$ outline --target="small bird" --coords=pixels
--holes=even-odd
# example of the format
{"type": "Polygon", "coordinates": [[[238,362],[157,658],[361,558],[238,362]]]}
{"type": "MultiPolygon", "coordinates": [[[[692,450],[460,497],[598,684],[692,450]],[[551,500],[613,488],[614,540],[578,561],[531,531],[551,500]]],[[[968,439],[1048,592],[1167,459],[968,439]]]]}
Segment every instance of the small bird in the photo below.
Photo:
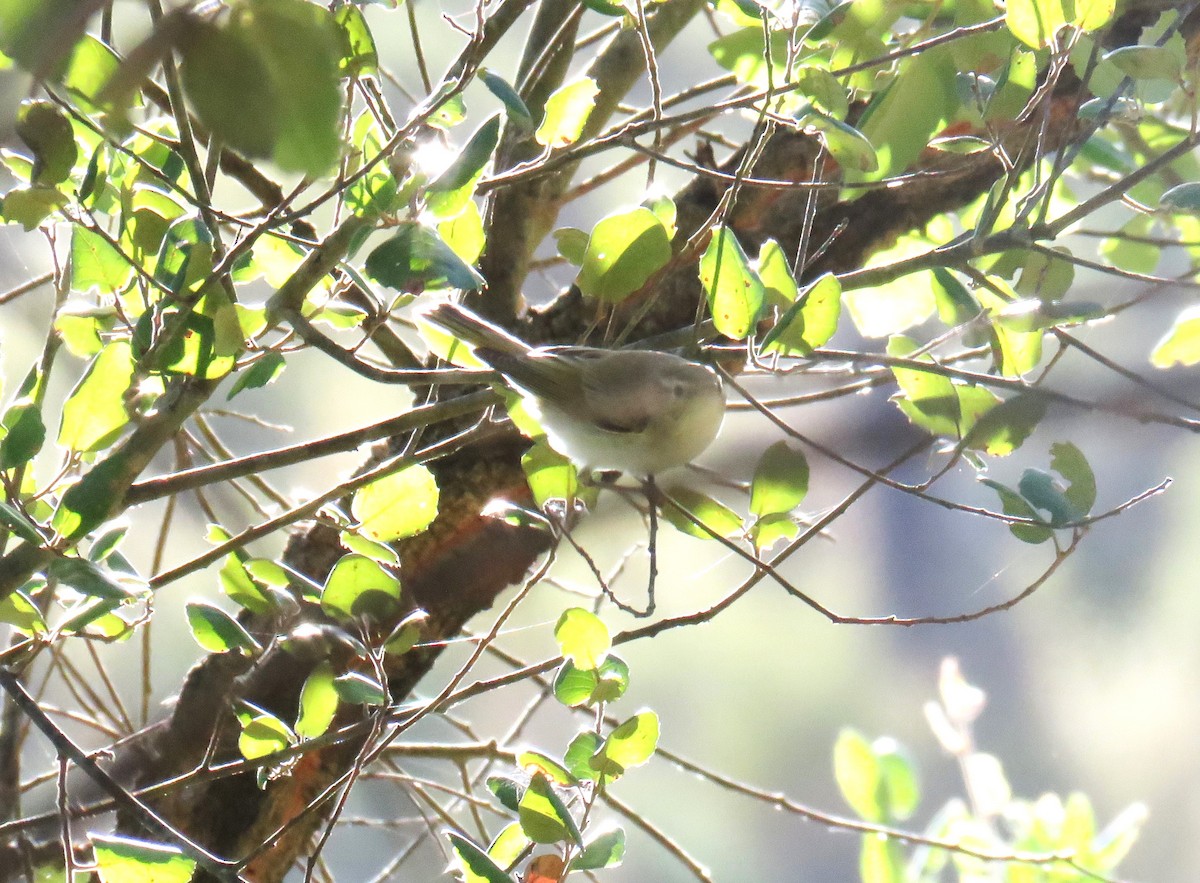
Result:
{"type": "Polygon", "coordinates": [[[458,305],[442,303],[423,312],[423,317],[471,347],[478,359],[495,370],[523,397],[546,432],[550,446],[586,470],[619,471],[645,480],[699,456],[717,436],[725,413],[725,395],[719,375],[710,368],[669,353],[644,350],[559,346],[534,348],[458,305]]]}

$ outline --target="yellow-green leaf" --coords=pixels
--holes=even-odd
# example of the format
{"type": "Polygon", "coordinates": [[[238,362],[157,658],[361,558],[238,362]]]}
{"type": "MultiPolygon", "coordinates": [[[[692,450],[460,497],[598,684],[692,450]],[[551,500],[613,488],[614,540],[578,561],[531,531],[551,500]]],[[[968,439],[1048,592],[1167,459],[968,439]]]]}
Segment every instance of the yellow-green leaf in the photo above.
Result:
{"type": "Polygon", "coordinates": [[[415,464],[364,486],[355,494],[351,512],[361,522],[363,532],[372,538],[384,542],[388,542],[413,535],[426,529],[436,516],[438,511],[439,491],[433,475],[426,466],[415,464]]]}

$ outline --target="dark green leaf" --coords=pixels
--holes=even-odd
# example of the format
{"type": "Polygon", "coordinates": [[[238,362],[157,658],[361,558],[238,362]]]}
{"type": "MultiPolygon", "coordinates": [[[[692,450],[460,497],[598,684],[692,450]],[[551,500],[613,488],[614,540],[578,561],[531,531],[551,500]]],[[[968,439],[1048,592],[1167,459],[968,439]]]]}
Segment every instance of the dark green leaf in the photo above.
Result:
{"type": "Polygon", "coordinates": [[[0,524],[12,531],[15,535],[28,542],[39,546],[43,539],[32,523],[25,518],[16,508],[0,500],[0,524]]]}
{"type": "Polygon", "coordinates": [[[1081,518],[1092,511],[1095,502],[1097,490],[1093,471],[1081,451],[1071,442],[1059,442],[1052,445],[1050,449],[1052,456],[1051,467],[1063,477],[1068,486],[1064,496],[1081,518]]]}
{"type": "Polygon", "coordinates": [[[496,115],[487,120],[476,131],[453,163],[428,186],[426,201],[431,213],[440,218],[451,218],[459,214],[473,194],[475,186],[499,141],[500,117],[496,115]]]}
{"type": "Polygon", "coordinates": [[[125,601],[133,598],[133,593],[107,570],[89,560],[78,558],[60,557],[52,560],[47,572],[48,577],[69,586],[84,595],[104,600],[125,601]]]}
{"type": "Polygon", "coordinates": [[[495,795],[502,805],[513,812],[518,811],[521,798],[524,792],[525,785],[516,779],[508,776],[489,776],[486,781],[489,790],[495,795]]]}
{"type": "Polygon", "coordinates": [[[352,672],[339,676],[333,680],[333,687],[339,698],[349,704],[354,705],[385,706],[389,700],[386,689],[375,678],[360,672],[352,672]]]}
{"type": "Polygon", "coordinates": [[[478,75],[485,85],[505,106],[510,126],[523,135],[534,132],[534,122],[529,109],[514,88],[504,79],[485,68],[481,68],[478,75]]]}
{"type": "Polygon", "coordinates": [[[626,840],[623,829],[618,828],[596,835],[569,864],[569,871],[597,870],[620,865],[625,854],[626,840]]]}
{"type": "Polygon", "coordinates": [[[464,290],[478,290],[484,285],[484,279],[476,270],[461,260],[433,230],[416,222],[403,222],[397,226],[396,231],[390,238],[375,248],[367,258],[365,268],[369,276],[389,287],[400,291],[419,293],[428,289],[449,288],[464,290]]]}
{"type": "Polygon", "coordinates": [[[1084,514],[1078,511],[1071,503],[1061,485],[1048,473],[1041,470],[1029,468],[1025,470],[1018,484],[1019,493],[1035,508],[1049,513],[1051,525],[1057,527],[1078,519],[1084,514]]]}
{"type": "Polygon", "coordinates": [[[231,399],[240,392],[249,389],[261,388],[269,384],[281,374],[285,366],[285,359],[279,351],[271,350],[262,355],[247,369],[238,374],[227,395],[227,400],[231,399]]]}
{"type": "MultiPolygon", "coordinates": [[[[981,482],[996,491],[1000,498],[1004,515],[1029,519],[1040,522],[1041,518],[1029,503],[1020,494],[992,479],[982,478],[981,482]]],[[[1049,525],[1011,524],[1009,528],[1011,533],[1021,541],[1032,544],[1039,544],[1048,540],[1053,536],[1053,531],[1049,525]]]]}
{"type": "Polygon", "coordinates": [[[6,470],[23,465],[28,462],[40,451],[46,436],[46,428],[41,415],[41,411],[36,403],[26,398],[20,398],[9,407],[0,421],[0,428],[5,433],[0,441],[0,470],[6,470]]]}

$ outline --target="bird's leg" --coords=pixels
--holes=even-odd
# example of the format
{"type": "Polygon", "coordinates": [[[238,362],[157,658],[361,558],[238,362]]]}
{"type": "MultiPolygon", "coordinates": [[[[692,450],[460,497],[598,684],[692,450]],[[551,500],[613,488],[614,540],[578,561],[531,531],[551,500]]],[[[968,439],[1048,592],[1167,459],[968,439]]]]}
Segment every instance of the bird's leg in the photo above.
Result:
{"type": "Polygon", "coordinates": [[[648,542],[649,572],[647,594],[647,607],[643,616],[651,616],[656,608],[655,593],[655,585],[657,574],[657,551],[656,547],[658,522],[657,516],[658,506],[658,495],[654,478],[651,474],[645,478],[644,484],[648,505],[648,542]]]}

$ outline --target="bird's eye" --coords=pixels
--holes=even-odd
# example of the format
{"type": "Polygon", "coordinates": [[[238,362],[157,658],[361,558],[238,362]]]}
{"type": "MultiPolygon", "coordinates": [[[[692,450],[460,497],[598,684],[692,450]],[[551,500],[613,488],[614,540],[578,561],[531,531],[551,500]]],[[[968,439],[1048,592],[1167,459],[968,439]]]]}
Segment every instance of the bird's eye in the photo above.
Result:
{"type": "Polygon", "coordinates": [[[671,385],[672,395],[677,399],[684,398],[687,393],[687,386],[681,382],[676,382],[671,385]]]}

